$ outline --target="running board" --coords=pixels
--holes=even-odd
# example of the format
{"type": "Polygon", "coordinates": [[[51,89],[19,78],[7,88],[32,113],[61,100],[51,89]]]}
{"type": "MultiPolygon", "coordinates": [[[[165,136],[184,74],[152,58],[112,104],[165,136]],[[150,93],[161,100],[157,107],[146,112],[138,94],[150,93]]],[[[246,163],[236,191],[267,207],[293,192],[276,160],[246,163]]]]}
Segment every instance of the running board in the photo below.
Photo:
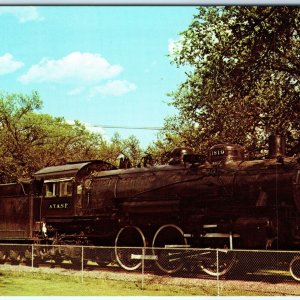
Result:
{"type": "Polygon", "coordinates": [[[224,233],[207,233],[202,235],[201,236],[201,237],[206,238],[228,238],[232,237],[236,238],[240,237],[240,234],[236,234],[224,233]]]}
{"type": "Polygon", "coordinates": [[[170,248],[189,248],[192,246],[188,245],[165,245],[165,248],[169,249],[170,248]]]}
{"type": "Polygon", "coordinates": [[[131,259],[140,260],[158,260],[158,259],[157,255],[145,255],[131,254],[131,259]]]}

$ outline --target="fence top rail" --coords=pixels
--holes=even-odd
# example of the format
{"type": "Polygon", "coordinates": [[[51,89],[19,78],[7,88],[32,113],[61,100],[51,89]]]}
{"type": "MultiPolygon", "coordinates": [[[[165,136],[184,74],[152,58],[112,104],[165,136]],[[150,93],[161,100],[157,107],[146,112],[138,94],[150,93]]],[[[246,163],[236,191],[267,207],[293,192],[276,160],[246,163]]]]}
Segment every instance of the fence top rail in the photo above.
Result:
{"type": "Polygon", "coordinates": [[[243,249],[209,248],[193,248],[184,246],[176,245],[172,245],[172,247],[140,247],[106,246],[81,245],[61,245],[63,244],[58,245],[36,244],[24,244],[4,243],[0,243],[0,249],[5,246],[20,247],[46,247],[72,247],[76,248],[99,249],[141,249],[150,250],[154,249],[161,250],[170,250],[193,251],[213,251],[218,252],[216,251],[223,252],[239,252],[262,253],[287,253],[296,254],[300,255],[300,250],[279,250],[271,249],[273,250],[259,249],[243,249]]]}

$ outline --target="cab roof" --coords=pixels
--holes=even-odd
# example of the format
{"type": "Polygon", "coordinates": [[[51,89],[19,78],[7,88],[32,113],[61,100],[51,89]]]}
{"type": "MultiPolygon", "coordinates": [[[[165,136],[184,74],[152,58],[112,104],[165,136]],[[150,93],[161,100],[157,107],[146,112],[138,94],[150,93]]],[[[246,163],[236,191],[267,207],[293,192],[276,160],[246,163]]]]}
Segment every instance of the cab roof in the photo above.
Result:
{"type": "Polygon", "coordinates": [[[97,171],[111,169],[115,169],[115,167],[109,163],[101,160],[95,160],[93,161],[88,161],[69,163],[62,165],[46,167],[34,173],[34,178],[37,180],[43,180],[51,178],[59,178],[76,177],[80,174],[87,174],[93,171],[97,171]]]}

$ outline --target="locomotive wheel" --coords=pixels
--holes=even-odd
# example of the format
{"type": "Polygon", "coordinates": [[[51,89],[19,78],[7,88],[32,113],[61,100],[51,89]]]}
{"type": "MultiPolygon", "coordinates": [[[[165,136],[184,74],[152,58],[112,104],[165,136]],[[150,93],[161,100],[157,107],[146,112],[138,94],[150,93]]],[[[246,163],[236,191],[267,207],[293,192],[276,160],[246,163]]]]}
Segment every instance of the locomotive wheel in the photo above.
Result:
{"type": "Polygon", "coordinates": [[[202,261],[201,259],[200,265],[201,269],[206,273],[212,276],[220,276],[225,274],[231,270],[231,269],[234,265],[236,261],[236,253],[230,250],[230,249],[225,248],[223,249],[218,249],[218,255],[216,251],[217,250],[208,250],[203,253],[201,253],[202,261]]]}
{"type": "Polygon", "coordinates": [[[86,259],[83,260],[83,264],[81,258],[71,258],[71,261],[73,268],[77,269],[81,269],[83,266],[83,268],[87,266],[88,260],[86,259]]]}
{"type": "Polygon", "coordinates": [[[5,263],[7,256],[5,252],[6,251],[0,250],[0,264],[1,264],[5,263]]]}
{"type": "Polygon", "coordinates": [[[295,280],[300,281],[300,256],[295,256],[290,263],[290,267],[289,270],[292,276],[295,280]]]}
{"type": "Polygon", "coordinates": [[[104,267],[115,261],[115,253],[112,249],[108,248],[102,248],[100,253],[94,255],[96,263],[98,264],[98,266],[104,267]]]}
{"type": "Polygon", "coordinates": [[[64,259],[63,258],[60,254],[61,253],[56,253],[54,257],[53,258],[56,264],[61,264],[62,263],[64,259]]]}
{"type": "Polygon", "coordinates": [[[60,264],[62,263],[64,259],[63,256],[63,252],[62,247],[55,244],[54,245],[53,249],[51,249],[51,254],[52,258],[55,262],[56,264],[60,264]]]}
{"type": "Polygon", "coordinates": [[[56,264],[61,264],[63,261],[64,260],[63,255],[64,254],[62,244],[60,241],[56,240],[55,240],[52,245],[53,245],[53,248],[49,250],[52,259],[53,259],[56,264]]]}
{"type": "Polygon", "coordinates": [[[12,265],[16,265],[20,263],[21,261],[21,256],[19,252],[20,251],[14,250],[10,250],[9,253],[9,258],[12,265]]]}
{"type": "Polygon", "coordinates": [[[75,247],[69,246],[67,251],[72,264],[75,269],[80,269],[81,267],[85,267],[87,264],[88,260],[83,258],[83,253],[82,254],[83,249],[81,247],[73,246],[75,247]],[[82,260],[83,259],[83,262],[82,260]]]}
{"type": "Polygon", "coordinates": [[[26,249],[23,256],[23,261],[26,265],[30,265],[32,262],[32,251],[31,253],[30,249],[26,249]]]}
{"type": "Polygon", "coordinates": [[[122,228],[119,232],[116,238],[115,243],[115,253],[116,259],[120,266],[126,270],[132,271],[138,269],[142,263],[142,259],[133,259],[131,255],[142,255],[143,251],[142,252],[142,247],[146,248],[146,241],[144,236],[142,232],[138,227],[132,226],[128,226],[122,228]]]}
{"type": "Polygon", "coordinates": [[[157,260],[155,262],[158,268],[162,271],[170,274],[175,273],[181,270],[184,264],[183,259],[184,252],[178,248],[187,245],[187,241],[184,236],[184,232],[176,225],[172,224],[167,224],[159,228],[155,234],[152,244],[152,251],[153,255],[157,256],[157,260]]]}

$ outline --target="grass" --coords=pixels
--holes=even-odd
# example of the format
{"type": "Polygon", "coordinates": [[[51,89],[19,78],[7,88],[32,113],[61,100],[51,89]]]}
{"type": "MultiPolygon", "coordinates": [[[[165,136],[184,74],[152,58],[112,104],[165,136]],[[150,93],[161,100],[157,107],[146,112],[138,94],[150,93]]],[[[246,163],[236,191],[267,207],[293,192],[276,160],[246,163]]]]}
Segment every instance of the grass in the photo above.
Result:
{"type": "MultiPolygon", "coordinates": [[[[77,271],[63,271],[47,269],[47,270],[24,268],[4,268],[0,272],[0,296],[216,296],[218,292],[217,282],[213,280],[207,284],[200,279],[193,281],[192,284],[187,285],[180,281],[170,285],[171,279],[155,277],[154,279],[145,281],[144,289],[142,289],[142,282],[140,277],[133,280],[127,280],[122,274],[119,280],[112,279],[107,276],[100,278],[93,277],[95,273],[85,274],[82,283],[81,272],[77,271]]],[[[220,281],[219,291],[221,296],[269,296],[278,295],[278,291],[270,292],[261,287],[256,290],[243,289],[242,286],[229,287],[225,288],[220,281]]]]}
{"type": "Polygon", "coordinates": [[[190,287],[180,287],[155,284],[151,284],[143,290],[141,288],[141,282],[132,282],[112,280],[108,279],[86,278],[81,283],[81,277],[72,275],[48,274],[41,272],[23,272],[9,271],[5,270],[0,272],[0,296],[177,296],[200,295],[206,294],[207,293],[200,288],[190,287]]]}

